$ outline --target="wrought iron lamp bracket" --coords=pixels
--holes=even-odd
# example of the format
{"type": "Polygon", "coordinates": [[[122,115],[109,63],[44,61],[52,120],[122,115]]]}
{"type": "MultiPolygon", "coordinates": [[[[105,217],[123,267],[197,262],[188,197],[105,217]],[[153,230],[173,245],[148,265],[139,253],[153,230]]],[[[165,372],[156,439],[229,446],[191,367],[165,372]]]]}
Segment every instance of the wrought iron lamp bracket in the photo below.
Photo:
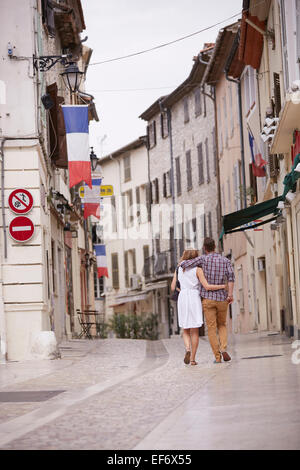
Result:
{"type": "Polygon", "coordinates": [[[63,54],[65,55],[44,56],[37,57],[33,54],[33,64],[35,69],[40,71],[43,72],[50,70],[53,66],[59,62],[63,65],[66,65],[71,57],[72,57],[72,54],[63,54]]]}

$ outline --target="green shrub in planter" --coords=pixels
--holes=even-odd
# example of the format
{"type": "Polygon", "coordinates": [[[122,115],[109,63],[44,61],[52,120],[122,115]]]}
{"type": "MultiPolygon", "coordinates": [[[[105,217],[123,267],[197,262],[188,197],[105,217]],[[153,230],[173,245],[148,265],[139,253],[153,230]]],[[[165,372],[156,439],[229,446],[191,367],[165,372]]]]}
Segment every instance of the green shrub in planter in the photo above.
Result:
{"type": "Polygon", "coordinates": [[[110,327],[115,333],[117,338],[140,339],[158,340],[158,317],[156,314],[152,314],[145,318],[132,314],[127,315],[125,314],[117,314],[113,316],[110,322],[110,327]]]}

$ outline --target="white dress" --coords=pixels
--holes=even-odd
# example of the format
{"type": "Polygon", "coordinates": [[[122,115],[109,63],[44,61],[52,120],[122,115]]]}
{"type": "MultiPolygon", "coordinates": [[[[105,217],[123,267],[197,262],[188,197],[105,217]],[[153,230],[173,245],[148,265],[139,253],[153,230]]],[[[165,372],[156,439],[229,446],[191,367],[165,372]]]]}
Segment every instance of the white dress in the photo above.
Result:
{"type": "Polygon", "coordinates": [[[202,327],[203,321],[202,304],[199,289],[199,281],[196,274],[197,267],[189,269],[183,272],[182,268],[179,266],[178,275],[178,279],[180,283],[180,291],[177,304],[178,308],[178,316],[179,326],[184,329],[202,327]]]}

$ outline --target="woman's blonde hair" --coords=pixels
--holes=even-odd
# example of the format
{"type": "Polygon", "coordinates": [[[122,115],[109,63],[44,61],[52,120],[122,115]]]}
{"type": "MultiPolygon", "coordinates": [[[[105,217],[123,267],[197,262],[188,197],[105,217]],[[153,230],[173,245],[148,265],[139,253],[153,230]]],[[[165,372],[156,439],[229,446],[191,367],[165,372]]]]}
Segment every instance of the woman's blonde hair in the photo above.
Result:
{"type": "Polygon", "coordinates": [[[184,251],[180,259],[180,263],[181,262],[185,260],[188,260],[193,259],[199,256],[198,250],[190,249],[188,250],[184,250],[184,251]]]}

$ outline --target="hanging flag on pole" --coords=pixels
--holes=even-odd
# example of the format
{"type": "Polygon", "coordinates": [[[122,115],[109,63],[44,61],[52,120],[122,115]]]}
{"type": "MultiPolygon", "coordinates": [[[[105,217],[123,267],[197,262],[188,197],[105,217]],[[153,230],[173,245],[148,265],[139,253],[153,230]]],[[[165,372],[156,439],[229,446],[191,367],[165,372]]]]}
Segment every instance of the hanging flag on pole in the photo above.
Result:
{"type": "Polygon", "coordinates": [[[109,277],[108,274],[107,264],[106,255],[106,249],[105,245],[99,244],[95,244],[94,247],[95,252],[97,261],[97,265],[98,277],[99,278],[103,276],[109,277]]]}
{"type": "Polygon", "coordinates": [[[248,129],[249,143],[251,152],[252,170],[254,176],[258,177],[262,177],[266,176],[265,166],[267,163],[262,157],[261,152],[260,152],[253,136],[251,132],[248,129]]]}
{"type": "Polygon", "coordinates": [[[84,192],[84,198],[82,198],[82,202],[84,206],[84,219],[91,215],[93,215],[99,219],[100,219],[100,189],[102,178],[93,178],[92,181],[92,190],[85,183],[84,192]]]}
{"type": "Polygon", "coordinates": [[[66,133],[67,143],[68,160],[69,174],[70,188],[84,180],[90,188],[92,188],[91,165],[89,147],[89,135],[88,106],[82,105],[62,105],[64,117],[66,133]]]}

